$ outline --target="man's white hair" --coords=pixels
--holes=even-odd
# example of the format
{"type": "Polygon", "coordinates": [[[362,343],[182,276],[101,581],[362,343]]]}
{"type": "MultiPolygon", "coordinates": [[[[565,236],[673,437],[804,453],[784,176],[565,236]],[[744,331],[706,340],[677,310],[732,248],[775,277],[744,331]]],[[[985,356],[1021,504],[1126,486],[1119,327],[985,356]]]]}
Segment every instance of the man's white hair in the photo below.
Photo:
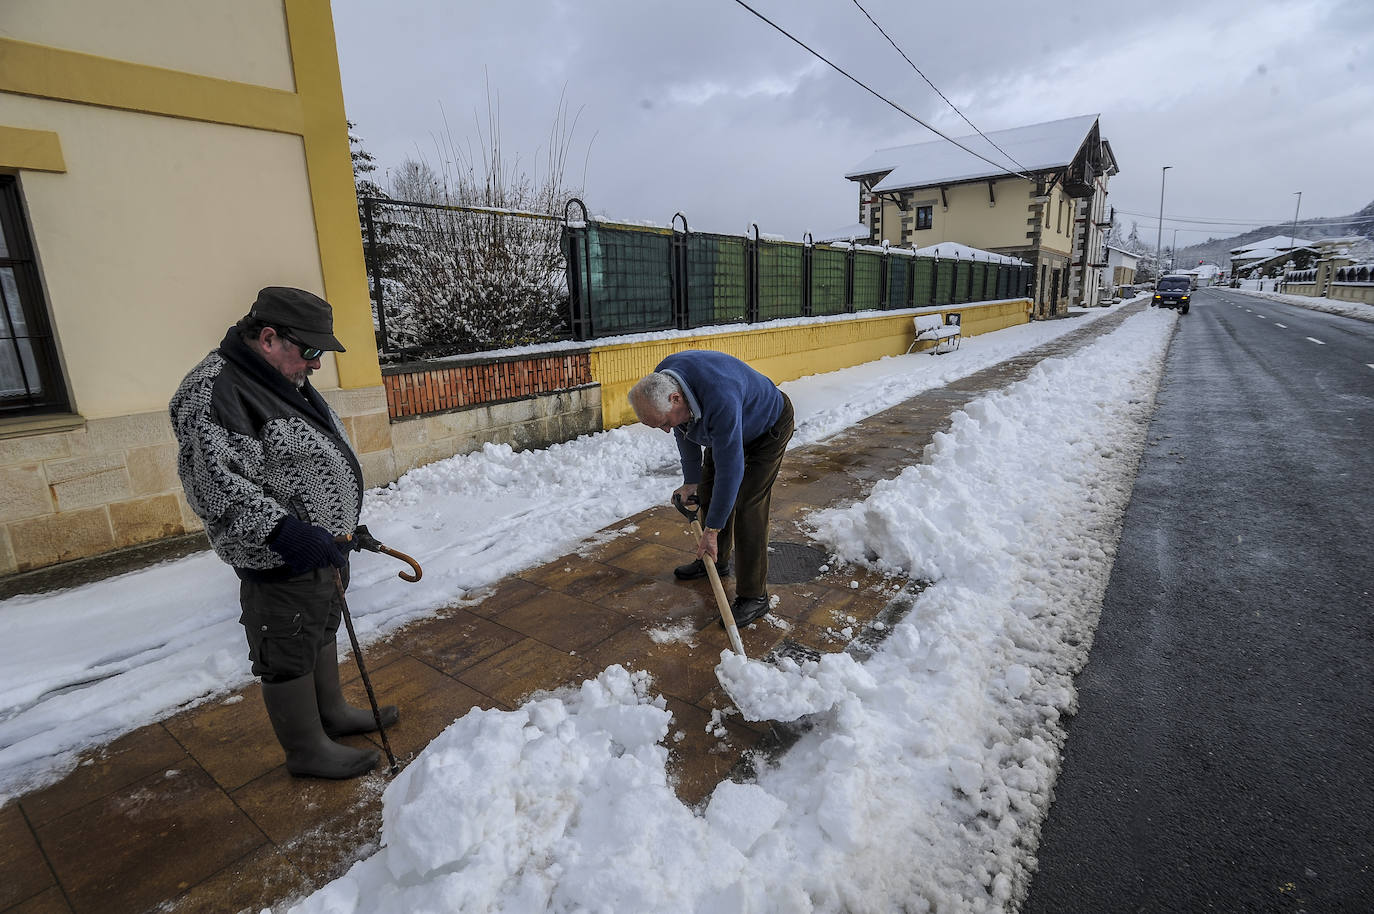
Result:
{"type": "Polygon", "coordinates": [[[662,417],[672,408],[669,398],[672,393],[682,393],[680,384],[670,375],[660,372],[654,372],[644,377],[631,388],[628,394],[628,399],[638,418],[642,420],[647,409],[653,417],[662,417]]]}

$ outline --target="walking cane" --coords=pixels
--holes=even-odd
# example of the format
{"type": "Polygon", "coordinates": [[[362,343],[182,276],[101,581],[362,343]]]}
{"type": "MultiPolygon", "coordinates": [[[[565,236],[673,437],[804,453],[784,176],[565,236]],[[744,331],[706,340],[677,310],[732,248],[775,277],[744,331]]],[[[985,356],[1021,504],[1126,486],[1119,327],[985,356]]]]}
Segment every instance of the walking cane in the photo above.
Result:
{"type": "MultiPolygon", "coordinates": [[[[388,759],[391,774],[395,775],[399,769],[382,721],[379,706],[368,674],[347,603],[341,574],[337,566],[332,566],[336,591],[354,655],[370,704],[375,723],[388,759]]],[[[399,573],[403,579],[413,582],[419,580],[422,572],[418,563],[407,555],[387,549],[372,536],[365,526],[359,525],[353,535],[341,535],[334,538],[336,543],[349,549],[362,548],[372,551],[384,551],[405,561],[414,569],[414,576],[399,573]]],[[[289,501],[289,506],[298,519],[306,523],[312,523],[308,510],[300,496],[293,496],[289,501]]]]}
{"type": "Polygon", "coordinates": [[[338,567],[332,567],[337,592],[351,645],[370,704],[375,723],[390,766],[390,774],[395,775],[399,770],[397,761],[392,750],[381,718],[380,709],[366,668],[345,597],[345,590],[338,567]]]}
{"type": "MultiPolygon", "coordinates": [[[[390,774],[395,775],[398,771],[398,766],[381,719],[380,710],[363,658],[346,600],[341,574],[338,568],[334,566],[333,570],[336,587],[351,645],[370,704],[373,715],[390,767],[390,774]]],[[[392,555],[409,564],[414,573],[399,572],[398,576],[411,583],[421,580],[422,572],[420,565],[410,556],[385,546],[375,539],[364,525],[360,525],[354,534],[336,537],[336,542],[344,546],[392,555]]]]}

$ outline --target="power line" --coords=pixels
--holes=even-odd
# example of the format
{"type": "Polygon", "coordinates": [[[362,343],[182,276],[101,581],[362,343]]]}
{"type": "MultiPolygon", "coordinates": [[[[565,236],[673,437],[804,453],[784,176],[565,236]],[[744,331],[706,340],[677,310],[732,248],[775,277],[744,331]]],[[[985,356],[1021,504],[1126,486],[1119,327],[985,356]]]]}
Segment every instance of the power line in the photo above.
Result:
{"type": "Polygon", "coordinates": [[[952,138],[919,118],[896,103],[888,99],[816,51],[756,10],[742,0],[735,0],[735,2],[842,75],[883,102],[940,137],[999,170],[1000,172],[1030,181],[1035,181],[1028,174],[1012,171],[952,138]]]}
{"type": "Polygon", "coordinates": [[[896,43],[857,0],[851,0],[854,4],[921,78],[950,106],[975,132],[1005,156],[1011,162],[1023,171],[1027,168],[1007,152],[969,120],[951,100],[947,98],[896,43]]]}
{"type": "MultiPolygon", "coordinates": [[[[1190,224],[1225,226],[1285,226],[1293,224],[1291,219],[1265,219],[1243,220],[1210,219],[1202,217],[1171,216],[1166,215],[1163,221],[1190,224]]],[[[1342,225],[1360,221],[1368,217],[1336,217],[1317,220],[1302,220],[1299,225],[1319,226],[1342,225]]],[[[1147,218],[1151,221],[1158,221],[1158,214],[1135,212],[1117,208],[1116,213],[1147,218]]]]}

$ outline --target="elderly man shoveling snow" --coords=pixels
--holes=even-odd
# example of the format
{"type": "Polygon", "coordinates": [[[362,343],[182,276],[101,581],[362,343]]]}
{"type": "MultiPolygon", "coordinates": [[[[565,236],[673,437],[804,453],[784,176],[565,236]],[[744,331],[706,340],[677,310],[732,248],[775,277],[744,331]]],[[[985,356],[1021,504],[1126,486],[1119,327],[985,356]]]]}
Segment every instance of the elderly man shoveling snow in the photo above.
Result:
{"type": "Polygon", "coordinates": [[[771,380],[736,358],[720,352],[691,350],[671,354],[629,391],[629,401],[641,423],[672,433],[679,450],[684,482],[673,494],[689,502],[695,497],[705,515],[695,561],[674,569],[676,578],[687,580],[707,575],[706,562],[715,562],[717,570],[727,574],[732,550],[736,566],[736,595],[730,610],[737,625],[744,627],[768,613],[768,531],[771,491],[794,428],[792,403],[771,380]]]}

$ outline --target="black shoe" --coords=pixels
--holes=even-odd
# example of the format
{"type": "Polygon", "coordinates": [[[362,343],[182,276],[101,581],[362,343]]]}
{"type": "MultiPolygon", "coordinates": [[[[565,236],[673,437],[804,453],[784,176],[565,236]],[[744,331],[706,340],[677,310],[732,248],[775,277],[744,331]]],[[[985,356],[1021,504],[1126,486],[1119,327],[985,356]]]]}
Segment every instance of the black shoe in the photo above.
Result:
{"type": "Polygon", "coordinates": [[[763,617],[770,611],[770,597],[766,594],[760,597],[736,597],[732,604],[731,611],[737,628],[742,628],[763,617]]]}
{"type": "MultiPolygon", "coordinates": [[[[693,580],[705,577],[707,573],[703,558],[699,558],[691,562],[674,568],[674,576],[680,580],[693,580]]],[[[729,559],[715,562],[718,575],[722,577],[728,576],[731,572],[729,559]]]]}

